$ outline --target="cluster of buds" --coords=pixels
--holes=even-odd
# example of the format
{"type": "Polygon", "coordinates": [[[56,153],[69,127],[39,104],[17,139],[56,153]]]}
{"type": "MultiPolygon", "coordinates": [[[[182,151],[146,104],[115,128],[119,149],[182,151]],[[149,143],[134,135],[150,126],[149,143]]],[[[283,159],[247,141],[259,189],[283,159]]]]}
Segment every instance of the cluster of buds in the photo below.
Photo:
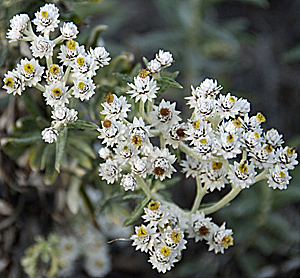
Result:
{"type": "Polygon", "coordinates": [[[64,23],[60,28],[60,35],[53,39],[50,39],[51,35],[59,25],[59,9],[53,4],[45,4],[39,11],[35,13],[35,18],[31,21],[36,27],[36,34],[33,29],[29,16],[25,14],[16,15],[11,19],[10,23],[11,28],[6,35],[10,42],[21,41],[26,41],[31,43],[30,49],[33,57],[29,60],[26,58],[21,60],[16,69],[9,71],[5,74],[3,87],[8,94],[21,95],[27,87],[35,87],[42,91],[46,102],[52,109],[52,116],[53,120],[50,126],[42,131],[42,136],[45,142],[52,143],[56,141],[60,130],[69,122],[73,122],[77,120],[77,111],[67,107],[72,97],[79,99],[82,101],[89,100],[95,93],[96,86],[92,79],[96,72],[99,68],[109,64],[110,59],[109,54],[104,47],[91,48],[87,52],[84,46],[80,46],[75,40],[79,32],[76,25],[72,22],[64,23]],[[53,58],[54,48],[60,44],[60,51],[57,56],[61,65],[53,63],[53,58]],[[46,58],[46,68],[40,65],[39,59],[46,58]],[[72,84],[69,90],[67,84],[70,76],[72,84]],[[43,76],[45,80],[45,84],[41,84],[43,76]],[[62,44],[65,40],[66,44],[62,44]]]}

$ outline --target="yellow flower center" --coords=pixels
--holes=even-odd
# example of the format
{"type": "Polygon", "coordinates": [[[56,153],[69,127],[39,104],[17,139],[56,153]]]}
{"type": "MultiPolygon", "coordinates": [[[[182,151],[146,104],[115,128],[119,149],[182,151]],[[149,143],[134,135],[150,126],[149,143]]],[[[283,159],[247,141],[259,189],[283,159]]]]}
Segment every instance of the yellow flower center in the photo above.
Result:
{"type": "Polygon", "coordinates": [[[224,236],[221,242],[222,243],[224,247],[228,247],[232,245],[233,244],[233,240],[232,236],[227,235],[225,236],[224,236]]]}
{"type": "Polygon", "coordinates": [[[265,150],[269,153],[271,153],[273,151],[273,147],[271,145],[267,144],[264,148],[264,150],[265,150]]]}
{"type": "Polygon", "coordinates": [[[257,120],[261,123],[264,123],[266,120],[264,116],[259,112],[258,112],[256,116],[257,120]]]}
{"type": "Polygon", "coordinates": [[[51,67],[49,68],[49,72],[53,75],[55,75],[59,73],[59,66],[55,64],[51,65],[51,67]]]}
{"type": "Polygon", "coordinates": [[[242,121],[241,123],[240,119],[235,119],[234,118],[233,123],[236,128],[240,128],[242,125],[242,121]]]}
{"type": "Polygon", "coordinates": [[[171,249],[170,248],[166,246],[162,246],[160,250],[160,253],[165,257],[167,257],[171,255],[171,249]]]}
{"type": "Polygon", "coordinates": [[[173,231],[171,235],[171,240],[172,238],[173,242],[177,242],[176,243],[180,241],[181,236],[180,232],[176,231],[173,231]]]}
{"type": "Polygon", "coordinates": [[[234,141],[234,135],[233,134],[229,134],[226,139],[228,139],[226,140],[230,143],[234,141]]]}
{"type": "Polygon", "coordinates": [[[126,145],[127,146],[124,146],[122,150],[124,151],[128,151],[129,149],[130,148],[126,145]]]}
{"type": "Polygon", "coordinates": [[[85,83],[81,81],[78,83],[78,88],[82,90],[83,88],[84,90],[85,84],[85,83]]]}
{"type": "Polygon", "coordinates": [[[62,91],[59,87],[56,87],[52,89],[52,91],[53,95],[57,97],[61,96],[63,92],[62,91]]]}
{"type": "Polygon", "coordinates": [[[194,129],[198,129],[200,126],[200,120],[196,120],[198,121],[194,121],[192,124],[192,125],[194,129]]]}
{"type": "Polygon", "coordinates": [[[77,57],[77,64],[81,66],[83,66],[85,62],[85,59],[83,57],[79,57],[78,59],[77,57]]]}
{"type": "Polygon", "coordinates": [[[106,101],[108,104],[112,103],[114,99],[114,95],[110,92],[106,95],[106,101]]]}
{"type": "Polygon", "coordinates": [[[206,144],[207,143],[207,139],[205,138],[201,139],[200,140],[201,145],[202,144],[206,144]]]}
{"type": "Polygon", "coordinates": [[[160,203],[157,201],[152,200],[148,205],[148,207],[147,205],[148,209],[152,210],[156,210],[160,207],[160,203]]]}
{"type": "Polygon", "coordinates": [[[288,155],[293,155],[295,152],[295,148],[292,148],[288,147],[287,151],[286,151],[288,155]]]}
{"type": "Polygon", "coordinates": [[[47,11],[41,11],[41,16],[45,18],[49,15],[48,14],[47,11]]]}
{"type": "Polygon", "coordinates": [[[74,40],[70,40],[66,42],[66,45],[68,49],[75,49],[76,45],[76,42],[74,40]]]}
{"type": "Polygon", "coordinates": [[[230,96],[229,99],[230,102],[234,103],[236,101],[235,98],[236,97],[230,96]]]}
{"type": "Polygon", "coordinates": [[[223,164],[224,163],[220,162],[213,161],[211,165],[213,170],[220,170],[222,168],[223,164]]]}
{"type": "Polygon", "coordinates": [[[137,234],[139,237],[143,237],[147,235],[147,233],[148,233],[146,229],[141,226],[140,226],[137,232],[137,234]]]}
{"type": "Polygon", "coordinates": [[[258,132],[254,132],[254,137],[258,139],[259,137],[260,139],[260,136],[258,132]]]}
{"type": "Polygon", "coordinates": [[[12,78],[11,77],[7,77],[9,78],[6,78],[4,84],[5,82],[5,85],[9,87],[13,87],[14,83],[12,78]]]}
{"type": "Polygon", "coordinates": [[[105,128],[109,128],[111,126],[112,122],[109,120],[105,120],[103,123],[103,127],[105,128]]]}
{"type": "Polygon", "coordinates": [[[285,177],[285,173],[282,171],[280,171],[279,174],[280,178],[284,178],[285,177]]]}
{"type": "Polygon", "coordinates": [[[140,146],[142,146],[142,140],[141,136],[137,135],[133,135],[132,139],[131,140],[131,144],[132,144],[137,147],[140,146]]]}
{"type": "Polygon", "coordinates": [[[144,78],[150,74],[150,72],[145,69],[143,69],[139,71],[139,76],[140,78],[144,78]]]}
{"type": "Polygon", "coordinates": [[[248,166],[243,163],[238,166],[240,172],[243,173],[248,173],[248,166]]]}
{"type": "Polygon", "coordinates": [[[24,71],[30,74],[34,71],[34,66],[30,63],[26,63],[23,68],[24,68],[24,71]]]}

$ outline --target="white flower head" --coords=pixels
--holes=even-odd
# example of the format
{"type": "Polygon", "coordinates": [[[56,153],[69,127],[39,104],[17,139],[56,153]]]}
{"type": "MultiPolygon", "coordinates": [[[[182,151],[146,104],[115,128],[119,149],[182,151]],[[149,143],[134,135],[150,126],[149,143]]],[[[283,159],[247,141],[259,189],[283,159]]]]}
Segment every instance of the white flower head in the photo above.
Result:
{"type": "Polygon", "coordinates": [[[196,153],[198,155],[202,158],[200,159],[206,160],[210,158],[217,151],[215,145],[215,137],[210,135],[205,135],[207,136],[200,137],[198,141],[194,142],[194,147],[193,149],[196,153]]]}
{"type": "Polygon", "coordinates": [[[52,115],[51,117],[55,120],[63,123],[72,122],[76,121],[78,119],[77,115],[78,113],[77,111],[73,109],[69,109],[66,107],[57,107],[52,111],[52,115]]]}
{"type": "Polygon", "coordinates": [[[150,134],[149,130],[150,128],[149,126],[145,126],[145,124],[142,118],[140,117],[139,119],[135,117],[134,116],[133,122],[132,124],[128,124],[129,131],[128,131],[130,143],[136,147],[138,147],[149,144],[149,138],[150,134]]]}
{"type": "Polygon", "coordinates": [[[217,80],[206,78],[195,90],[193,86],[191,86],[192,92],[192,96],[197,99],[198,98],[202,97],[206,98],[208,97],[215,98],[220,92],[223,88],[222,86],[217,84],[217,80]]]}
{"type": "Polygon", "coordinates": [[[51,127],[47,128],[45,128],[42,132],[42,139],[47,143],[52,143],[57,141],[57,138],[58,134],[57,130],[51,127]]]}
{"type": "Polygon", "coordinates": [[[131,167],[132,172],[144,178],[146,177],[148,170],[149,166],[148,165],[148,158],[146,157],[139,158],[138,156],[134,156],[130,161],[131,167]]]}
{"type": "Polygon", "coordinates": [[[234,158],[239,154],[242,152],[240,146],[241,146],[241,142],[239,140],[239,134],[235,133],[233,133],[221,132],[220,136],[216,140],[217,155],[222,155],[225,159],[229,159],[234,158]]]}
{"type": "Polygon", "coordinates": [[[202,162],[192,157],[187,155],[186,158],[186,160],[182,160],[180,164],[182,168],[182,172],[185,173],[187,179],[191,175],[194,179],[197,175],[201,175],[203,173],[202,162]]]}
{"type": "Polygon", "coordinates": [[[63,75],[64,77],[63,67],[56,64],[52,64],[46,72],[46,74],[45,76],[47,84],[49,85],[49,84],[57,82],[62,81],[63,75]]]}
{"type": "Polygon", "coordinates": [[[104,108],[101,114],[105,115],[106,119],[122,119],[127,117],[127,112],[131,110],[129,109],[131,105],[127,103],[126,98],[123,96],[117,97],[115,94],[109,93],[106,96],[106,102],[101,104],[104,108]]]}
{"type": "Polygon", "coordinates": [[[161,71],[162,67],[161,63],[158,60],[154,59],[150,61],[147,66],[147,70],[152,74],[153,74],[157,73],[161,71]]]}
{"type": "Polygon", "coordinates": [[[80,247],[77,240],[74,236],[69,236],[71,235],[67,236],[61,236],[59,240],[58,246],[60,250],[61,254],[60,255],[61,258],[64,262],[69,263],[76,260],[78,258],[80,250],[80,247]]]}
{"type": "Polygon", "coordinates": [[[67,40],[71,40],[76,38],[78,33],[79,33],[77,26],[72,22],[65,23],[65,21],[63,25],[60,29],[61,34],[63,38],[63,39],[67,40]]]}
{"type": "Polygon", "coordinates": [[[88,100],[95,94],[95,89],[96,87],[94,83],[92,78],[79,78],[72,81],[74,82],[74,83],[72,95],[76,98],[79,98],[81,101],[88,100]]]}
{"type": "Polygon", "coordinates": [[[203,239],[208,240],[208,239],[210,235],[211,231],[215,225],[212,221],[211,223],[212,218],[206,217],[205,216],[203,212],[197,211],[196,213],[192,214],[192,215],[188,223],[189,227],[187,231],[188,233],[188,237],[191,238],[195,238],[195,242],[202,241],[203,239]]]}
{"type": "Polygon", "coordinates": [[[242,143],[242,147],[246,148],[247,151],[251,152],[255,152],[255,148],[256,149],[260,147],[262,142],[263,142],[263,137],[261,137],[259,133],[256,131],[249,130],[249,131],[244,132],[240,138],[240,142],[242,143]]]}
{"type": "Polygon", "coordinates": [[[224,188],[227,181],[225,177],[226,171],[226,170],[222,162],[214,161],[206,163],[205,172],[201,177],[202,180],[211,192],[215,189],[221,190],[221,188],[224,188]]]}
{"type": "Polygon", "coordinates": [[[184,235],[183,231],[177,228],[173,228],[173,230],[169,225],[161,234],[159,238],[158,238],[165,246],[169,247],[174,254],[179,255],[180,255],[182,250],[186,249],[186,248],[185,244],[188,242],[184,239],[184,235]]]}
{"type": "Polygon", "coordinates": [[[41,58],[45,57],[48,58],[48,57],[53,55],[53,51],[54,45],[52,41],[42,36],[37,36],[39,37],[35,37],[33,41],[31,42],[31,46],[30,48],[32,52],[32,55],[36,58],[40,57],[41,58]]]}
{"type": "Polygon", "coordinates": [[[150,225],[154,226],[158,226],[163,227],[170,222],[168,221],[169,213],[167,208],[165,205],[161,205],[160,202],[152,200],[148,205],[145,209],[144,207],[145,214],[141,217],[143,218],[145,222],[150,222],[150,225]]]}
{"type": "Polygon", "coordinates": [[[198,141],[202,138],[207,136],[208,135],[212,137],[214,137],[214,134],[211,123],[208,121],[203,120],[198,117],[195,117],[193,121],[194,122],[188,123],[188,128],[185,132],[186,136],[187,134],[186,140],[191,140],[191,145],[195,145],[197,141],[198,141]]]}
{"type": "Polygon", "coordinates": [[[254,165],[252,164],[249,165],[248,161],[242,161],[239,163],[235,161],[234,165],[230,165],[230,170],[228,174],[228,178],[231,182],[233,184],[237,187],[241,187],[242,189],[247,188],[248,188],[255,182],[254,178],[256,173],[254,169],[254,165]]]}
{"type": "Polygon", "coordinates": [[[281,190],[283,189],[287,189],[287,185],[289,184],[289,180],[291,179],[291,176],[289,176],[288,169],[284,168],[286,169],[281,168],[279,165],[274,166],[276,167],[270,169],[268,174],[265,176],[268,178],[267,183],[270,185],[268,186],[274,188],[272,189],[277,189],[277,188],[281,190]]]}
{"type": "Polygon", "coordinates": [[[72,68],[73,73],[73,75],[72,73],[73,78],[79,78],[77,79],[86,78],[91,78],[96,75],[96,71],[99,67],[92,56],[87,54],[80,54],[74,59],[73,70],[72,68]]]}
{"type": "Polygon", "coordinates": [[[20,64],[17,65],[17,70],[18,72],[21,76],[22,80],[24,80],[24,84],[29,87],[34,86],[40,81],[43,73],[44,67],[40,66],[38,61],[33,58],[30,61],[26,58],[20,61],[20,64]]]}
{"type": "Polygon", "coordinates": [[[90,54],[94,59],[98,65],[98,66],[102,67],[108,65],[109,65],[109,61],[112,59],[109,57],[110,53],[106,51],[105,47],[97,47],[94,49],[90,48],[90,54]]]}
{"type": "Polygon", "coordinates": [[[14,42],[15,42],[19,41],[23,39],[23,35],[22,32],[19,31],[14,29],[10,29],[12,30],[8,30],[6,37],[9,41],[9,43],[14,42]]]}
{"type": "Polygon", "coordinates": [[[57,7],[53,4],[45,4],[44,6],[39,9],[41,10],[35,13],[35,18],[33,22],[37,27],[37,32],[41,32],[45,34],[47,34],[50,32],[52,32],[57,28],[60,21],[58,19],[59,15],[59,11],[57,7]]]}
{"type": "Polygon", "coordinates": [[[171,53],[167,51],[159,50],[159,51],[156,55],[155,59],[160,63],[162,68],[168,67],[172,65],[170,64],[174,61],[171,53]]]}
{"type": "Polygon", "coordinates": [[[129,162],[138,155],[140,151],[136,148],[130,144],[127,144],[127,142],[119,142],[117,148],[113,150],[115,151],[115,152],[118,157],[119,161],[120,164],[124,164],[129,162]]]}
{"type": "Polygon", "coordinates": [[[178,148],[180,143],[184,141],[186,138],[186,128],[184,123],[180,123],[180,124],[176,122],[170,128],[166,130],[162,130],[163,134],[163,136],[165,139],[167,144],[171,145],[174,149],[176,149],[178,148]]]}
{"type": "Polygon", "coordinates": [[[22,77],[17,70],[12,70],[14,71],[9,71],[4,75],[3,84],[3,89],[5,89],[7,93],[8,94],[19,95],[23,94],[22,93],[25,89],[25,85],[22,77]]]}
{"type": "Polygon", "coordinates": [[[214,250],[215,254],[219,253],[219,252],[223,254],[224,253],[224,249],[226,249],[230,246],[233,245],[233,239],[232,235],[233,233],[231,229],[225,229],[225,222],[220,228],[216,225],[214,225],[213,229],[210,234],[207,244],[209,244],[209,248],[208,252],[214,250]]]}
{"type": "Polygon", "coordinates": [[[197,99],[195,110],[195,114],[201,118],[203,119],[212,116],[215,110],[215,100],[211,98],[207,97],[208,98],[202,97],[201,97],[197,99]]]}
{"type": "Polygon", "coordinates": [[[132,174],[126,174],[125,176],[124,174],[121,180],[121,186],[123,186],[125,191],[132,190],[133,192],[137,184],[137,182],[135,178],[132,174]]]}
{"type": "Polygon", "coordinates": [[[151,101],[155,98],[157,97],[156,94],[159,89],[160,88],[156,86],[156,82],[154,79],[150,79],[149,74],[145,77],[140,77],[140,75],[136,77],[134,77],[134,84],[130,83],[128,83],[128,87],[129,86],[134,90],[131,90],[126,93],[131,94],[131,98],[135,98],[135,102],[137,102],[140,100],[145,103],[147,100],[151,101]]]}
{"type": "Polygon", "coordinates": [[[269,168],[276,162],[275,159],[275,155],[274,148],[271,146],[273,145],[264,144],[264,145],[253,150],[249,153],[251,163],[256,167],[257,167],[260,169],[265,168],[265,169],[269,168]]]}
{"type": "Polygon", "coordinates": [[[72,66],[76,63],[75,62],[76,57],[77,57],[84,54],[85,52],[84,46],[79,46],[78,42],[76,42],[73,40],[68,40],[65,45],[61,45],[60,47],[60,51],[61,51],[58,55],[58,57],[65,66],[72,66]]]}
{"type": "Polygon", "coordinates": [[[98,153],[101,158],[105,160],[110,159],[112,159],[112,153],[110,149],[106,147],[103,147],[99,149],[98,153]]]}
{"type": "Polygon", "coordinates": [[[120,168],[117,162],[109,159],[104,163],[100,164],[99,175],[100,176],[102,177],[102,180],[106,180],[108,184],[116,182],[121,175],[120,170],[120,168]]]}
{"type": "Polygon", "coordinates": [[[175,168],[171,165],[176,161],[176,159],[175,155],[171,155],[168,149],[167,148],[161,149],[154,147],[154,153],[150,156],[152,156],[151,163],[151,171],[154,175],[157,180],[158,177],[161,181],[165,179],[166,177],[171,178],[171,176],[172,172],[176,172],[175,168]]]}
{"type": "Polygon", "coordinates": [[[279,147],[284,143],[283,138],[282,140],[283,135],[279,133],[276,129],[272,128],[273,129],[269,130],[265,133],[264,132],[264,136],[266,143],[266,144],[270,145],[274,148],[279,147]]]}
{"type": "Polygon", "coordinates": [[[136,226],[135,229],[135,234],[130,237],[131,240],[133,240],[132,246],[136,246],[135,250],[141,250],[141,252],[147,252],[153,249],[155,243],[156,245],[157,241],[157,238],[159,234],[156,232],[156,227],[153,226],[149,224],[146,226],[142,224],[141,226],[136,226]]]}
{"type": "Polygon", "coordinates": [[[283,149],[281,146],[276,152],[275,159],[279,165],[283,168],[290,169],[288,170],[293,170],[298,163],[297,158],[297,153],[296,153],[294,148],[291,148],[287,146],[283,149]]]}
{"type": "Polygon", "coordinates": [[[165,101],[163,98],[158,106],[153,106],[154,111],[150,112],[150,116],[152,117],[152,125],[159,129],[160,130],[165,130],[169,128],[180,120],[180,117],[177,115],[181,112],[175,110],[176,102],[175,102],[171,104],[170,101],[165,101]]]}
{"type": "Polygon", "coordinates": [[[22,32],[26,29],[28,24],[30,20],[29,16],[26,14],[16,14],[10,21],[10,27],[15,30],[18,31],[22,32]]]}
{"type": "Polygon", "coordinates": [[[233,96],[229,93],[226,96],[221,94],[220,94],[219,98],[216,103],[216,110],[218,111],[218,115],[222,118],[225,117],[226,119],[233,118],[237,115],[239,114],[239,110],[240,108],[237,97],[233,96]]]}
{"type": "Polygon", "coordinates": [[[125,139],[124,135],[126,128],[125,130],[125,126],[121,121],[109,120],[105,120],[100,124],[102,124],[102,128],[97,130],[101,133],[98,137],[100,139],[104,139],[102,143],[107,145],[108,146],[112,146],[120,141],[126,140],[125,139]]]}
{"type": "Polygon", "coordinates": [[[64,82],[57,82],[49,85],[46,85],[46,90],[43,94],[46,100],[46,104],[48,105],[57,107],[58,106],[64,106],[69,103],[67,91],[68,88],[65,86],[64,82]]]}

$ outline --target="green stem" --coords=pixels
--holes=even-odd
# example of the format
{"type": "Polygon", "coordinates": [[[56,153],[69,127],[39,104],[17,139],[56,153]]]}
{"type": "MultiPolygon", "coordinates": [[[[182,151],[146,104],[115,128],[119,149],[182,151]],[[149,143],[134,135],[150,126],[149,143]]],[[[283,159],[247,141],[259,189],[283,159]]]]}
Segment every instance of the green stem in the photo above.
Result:
{"type": "Polygon", "coordinates": [[[196,177],[196,181],[197,191],[191,211],[191,214],[194,214],[198,209],[200,205],[201,201],[207,190],[207,186],[202,187],[201,179],[200,178],[198,174],[196,177]]]}
{"type": "Polygon", "coordinates": [[[145,103],[141,100],[140,101],[139,106],[139,110],[140,118],[141,116],[144,120],[144,105],[145,103]]]}
{"type": "Polygon", "coordinates": [[[53,40],[53,42],[54,46],[58,44],[59,44],[64,41],[64,39],[62,35],[53,40]]]}
{"type": "Polygon", "coordinates": [[[152,198],[152,194],[149,187],[148,186],[145,182],[143,178],[142,178],[138,175],[134,174],[134,176],[137,182],[141,188],[147,196],[147,197],[152,198]]]}
{"type": "Polygon", "coordinates": [[[46,90],[44,86],[38,83],[35,85],[34,86],[34,87],[43,92],[45,92],[45,90],[46,90]]]}
{"type": "Polygon", "coordinates": [[[67,81],[71,70],[71,68],[72,67],[68,66],[65,73],[63,78],[63,82],[66,84],[67,81]]]}
{"type": "Polygon", "coordinates": [[[255,177],[255,183],[261,180],[266,179],[266,175],[268,172],[268,171],[266,168],[264,171],[259,174],[255,177]]]}
{"type": "Polygon", "coordinates": [[[46,61],[48,69],[50,68],[53,63],[52,56],[48,56],[47,58],[46,56],[46,61]]]}
{"type": "Polygon", "coordinates": [[[238,195],[242,189],[241,187],[232,187],[231,191],[215,204],[212,206],[207,208],[201,209],[202,213],[203,211],[205,215],[213,213],[217,211],[226,205],[238,195]]]}

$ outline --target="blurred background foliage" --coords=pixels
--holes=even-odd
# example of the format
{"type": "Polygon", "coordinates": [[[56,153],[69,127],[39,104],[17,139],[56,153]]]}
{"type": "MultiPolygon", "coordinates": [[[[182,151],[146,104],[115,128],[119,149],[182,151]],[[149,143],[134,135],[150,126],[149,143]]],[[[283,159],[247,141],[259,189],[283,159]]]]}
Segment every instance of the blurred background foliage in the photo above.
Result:
{"type": "MultiPolygon", "coordinates": [[[[217,79],[226,91],[230,90],[232,94],[248,98],[252,105],[253,114],[260,111],[268,118],[264,129],[276,128],[283,134],[286,144],[299,148],[300,137],[300,97],[300,42],[300,0],[243,0],[239,1],[221,0],[115,0],[89,1],[53,0],[60,10],[61,21],[72,21],[80,27],[79,43],[88,46],[105,45],[113,58],[111,65],[103,69],[95,80],[98,85],[98,93],[88,104],[81,108],[81,116],[100,125],[99,109],[105,94],[111,91],[121,94],[125,92],[128,79],[133,77],[142,66],[142,58],[152,59],[159,48],[170,51],[176,60],[171,70],[180,72],[177,79],[184,89],[169,88],[163,95],[167,100],[176,101],[184,120],[190,115],[182,98],[190,93],[190,85],[197,86],[206,77],[217,79]]],[[[80,176],[79,191],[89,210],[89,219],[93,221],[96,214],[114,208],[110,200],[121,202],[123,198],[122,192],[106,186],[98,177],[97,166],[100,161],[96,153],[100,145],[94,144],[94,148],[90,147],[98,135],[92,128],[83,132],[76,129],[67,130],[71,135],[65,151],[68,157],[77,158],[72,170],[68,173],[67,158],[63,156],[60,175],[55,170],[55,146],[46,144],[40,138],[40,130],[50,124],[50,116],[41,97],[28,91],[20,98],[9,96],[0,90],[0,137],[10,136],[10,141],[1,147],[0,196],[2,207],[0,213],[0,268],[0,277],[25,277],[19,264],[19,259],[24,253],[24,249],[32,243],[35,234],[48,234],[55,224],[65,222],[66,206],[57,206],[58,195],[74,197],[78,184],[73,180],[80,176]],[[90,185],[103,193],[101,201],[94,208],[85,197],[85,185],[90,185]],[[27,136],[19,138],[25,132],[27,136]]],[[[292,173],[293,179],[287,190],[278,192],[268,188],[266,183],[262,182],[242,192],[233,203],[212,216],[219,225],[224,221],[234,230],[235,245],[222,255],[216,255],[207,251],[207,245],[190,242],[181,262],[163,277],[251,277],[297,278],[300,272],[300,170],[298,166],[292,173]]],[[[0,71],[1,79],[6,71],[11,69],[28,51],[25,44],[9,44],[5,38],[10,19],[17,13],[28,13],[31,18],[46,1],[32,0],[0,0],[0,71]]],[[[128,244],[123,250],[112,245],[112,252],[119,251],[113,257],[113,270],[108,277],[160,277],[150,266],[145,255],[134,251],[128,244]]],[[[195,188],[191,178],[176,184],[171,191],[176,202],[183,207],[190,207],[195,188]]],[[[206,201],[210,202],[226,193],[226,188],[224,193],[208,196],[206,201]]],[[[78,211],[78,204],[71,203],[69,210],[78,211]]],[[[75,277],[88,277],[79,270],[75,277]]]]}

